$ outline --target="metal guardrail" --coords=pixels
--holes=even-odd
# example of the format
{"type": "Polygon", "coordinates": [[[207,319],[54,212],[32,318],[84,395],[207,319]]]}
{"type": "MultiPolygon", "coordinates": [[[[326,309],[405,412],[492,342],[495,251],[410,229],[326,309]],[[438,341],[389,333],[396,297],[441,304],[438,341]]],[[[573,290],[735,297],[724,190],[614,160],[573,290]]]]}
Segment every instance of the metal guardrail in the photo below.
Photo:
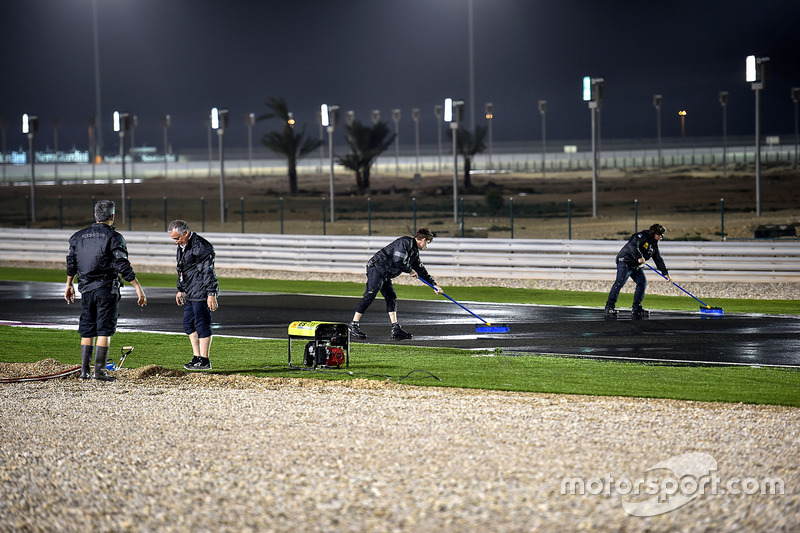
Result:
{"type": "MultiPolygon", "coordinates": [[[[435,277],[469,277],[515,279],[610,280],[615,276],[614,258],[625,241],[606,240],[481,239],[437,238],[422,254],[423,262],[435,277]]],[[[366,262],[377,250],[390,242],[391,237],[285,235],[221,233],[204,233],[205,237],[216,247],[216,268],[354,274],[363,274],[366,262]]],[[[728,281],[769,282],[800,282],[800,241],[744,241],[710,242],[662,241],[660,247],[670,272],[683,281],[723,282],[728,281]]],[[[0,228],[0,258],[5,261],[64,264],[71,230],[0,228]]],[[[175,268],[175,246],[164,232],[130,232],[123,232],[135,268],[150,267],[175,268]]]]}

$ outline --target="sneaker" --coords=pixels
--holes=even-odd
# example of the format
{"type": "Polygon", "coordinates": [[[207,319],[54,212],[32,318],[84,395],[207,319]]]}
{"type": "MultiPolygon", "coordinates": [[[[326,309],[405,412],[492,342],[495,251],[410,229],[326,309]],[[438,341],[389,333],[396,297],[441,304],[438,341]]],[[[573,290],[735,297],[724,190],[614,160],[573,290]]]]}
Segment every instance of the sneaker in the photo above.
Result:
{"type": "Polygon", "coordinates": [[[211,370],[212,368],[210,361],[210,359],[204,358],[197,358],[199,359],[192,369],[193,370],[211,370]]]}
{"type": "Polygon", "coordinates": [[[364,339],[368,337],[360,328],[358,322],[352,321],[347,325],[351,335],[360,339],[364,339]]]}
{"type": "Polygon", "coordinates": [[[616,309],[613,307],[606,306],[605,309],[605,313],[606,317],[613,318],[617,317],[618,313],[616,309]]]}
{"type": "Polygon", "coordinates": [[[412,335],[407,332],[403,330],[399,323],[396,323],[392,325],[391,338],[397,340],[404,340],[411,339],[412,335]]]}
{"type": "Polygon", "coordinates": [[[187,370],[192,370],[196,369],[196,365],[199,363],[201,358],[197,356],[193,356],[192,360],[188,363],[183,366],[187,370]]]}
{"type": "Polygon", "coordinates": [[[633,307],[631,312],[633,317],[639,318],[648,316],[650,312],[644,309],[640,306],[635,306],[637,307],[633,307]]]}

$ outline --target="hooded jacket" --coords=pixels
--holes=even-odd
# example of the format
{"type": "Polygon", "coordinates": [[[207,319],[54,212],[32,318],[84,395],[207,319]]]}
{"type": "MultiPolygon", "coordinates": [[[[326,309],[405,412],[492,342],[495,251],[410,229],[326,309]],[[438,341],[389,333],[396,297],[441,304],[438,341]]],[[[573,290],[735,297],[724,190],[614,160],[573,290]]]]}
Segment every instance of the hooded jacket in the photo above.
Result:
{"type": "Polygon", "coordinates": [[[178,275],[177,290],[186,294],[187,301],[205,301],[209,295],[218,296],[219,286],[214,267],[215,253],[213,246],[205,239],[193,231],[185,247],[177,246],[177,269],[178,275]]]}

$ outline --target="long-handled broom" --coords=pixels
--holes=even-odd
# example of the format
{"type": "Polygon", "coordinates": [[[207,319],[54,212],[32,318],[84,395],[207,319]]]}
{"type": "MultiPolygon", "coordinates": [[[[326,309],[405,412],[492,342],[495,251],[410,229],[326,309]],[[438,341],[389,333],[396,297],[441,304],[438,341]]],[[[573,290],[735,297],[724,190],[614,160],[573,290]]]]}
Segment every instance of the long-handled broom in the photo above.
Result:
{"type": "MultiPolygon", "coordinates": [[[[718,315],[723,315],[723,309],[719,307],[712,307],[707,304],[673,281],[669,280],[673,285],[697,301],[701,304],[700,310],[701,314],[718,315]]],[[[667,279],[662,273],[648,264],[644,263],[646,266],[661,276],[662,278],[667,279]]]]}
{"type": "MultiPolygon", "coordinates": [[[[441,294],[460,307],[475,317],[482,321],[485,324],[476,326],[476,333],[500,333],[509,332],[510,328],[503,324],[492,324],[476,314],[443,292],[441,294]]],[[[421,278],[416,278],[418,279],[430,287],[435,289],[433,285],[421,278]]]]}

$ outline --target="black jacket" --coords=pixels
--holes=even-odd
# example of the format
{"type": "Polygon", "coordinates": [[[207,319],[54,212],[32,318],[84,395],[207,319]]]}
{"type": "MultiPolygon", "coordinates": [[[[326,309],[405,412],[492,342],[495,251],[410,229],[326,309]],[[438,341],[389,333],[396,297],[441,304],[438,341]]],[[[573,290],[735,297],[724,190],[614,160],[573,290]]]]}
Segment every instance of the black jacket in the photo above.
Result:
{"type": "Polygon", "coordinates": [[[185,247],[177,246],[177,265],[178,279],[177,288],[180,292],[184,292],[188,301],[205,301],[209,295],[218,295],[219,286],[214,268],[215,252],[213,246],[205,239],[193,232],[190,237],[185,247]]]}
{"type": "Polygon", "coordinates": [[[628,242],[623,247],[618,254],[617,261],[623,261],[632,268],[642,268],[638,261],[642,257],[646,261],[652,258],[655,262],[657,268],[664,276],[668,276],[668,271],[662,258],[658,246],[658,242],[652,234],[647,229],[631,236],[628,242]]]}
{"type": "Polygon", "coordinates": [[[111,226],[103,223],[96,223],[91,226],[77,232],[72,235],[69,240],[69,250],[66,258],[67,270],[67,276],[78,276],[78,288],[80,292],[86,292],[102,288],[111,288],[115,285],[119,286],[119,276],[129,282],[137,278],[128,258],[127,246],[124,237],[111,226]]]}
{"type": "Polygon", "coordinates": [[[377,252],[370,260],[367,264],[368,267],[373,266],[379,270],[387,279],[393,278],[398,276],[402,273],[410,273],[413,271],[422,279],[433,285],[437,285],[435,281],[428,273],[419,256],[419,249],[414,238],[405,236],[397,239],[377,252]]]}

